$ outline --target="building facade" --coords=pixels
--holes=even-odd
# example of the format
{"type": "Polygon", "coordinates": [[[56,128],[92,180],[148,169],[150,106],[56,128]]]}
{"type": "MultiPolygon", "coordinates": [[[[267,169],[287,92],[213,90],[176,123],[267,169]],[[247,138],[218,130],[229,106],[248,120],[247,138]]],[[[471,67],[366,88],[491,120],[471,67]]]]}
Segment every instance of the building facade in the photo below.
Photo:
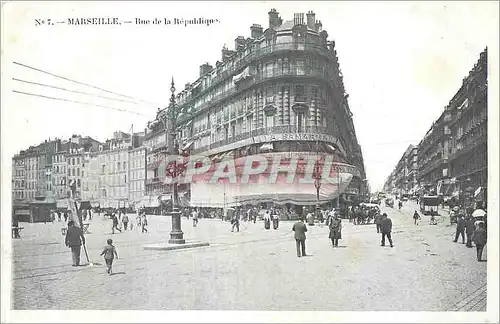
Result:
{"type": "MultiPolygon", "coordinates": [[[[486,204],[487,193],[487,113],[487,48],[480,55],[479,59],[467,77],[463,79],[462,85],[439,117],[433,124],[419,144],[418,148],[414,148],[409,158],[412,162],[417,161],[416,166],[412,163],[412,169],[407,180],[415,182],[415,175],[418,185],[411,190],[420,194],[431,194],[440,196],[445,201],[454,197],[458,201],[470,203],[475,200],[486,204]]],[[[384,186],[387,191],[397,191],[403,189],[400,162],[388,178],[384,186]]]]}
{"type": "Polygon", "coordinates": [[[384,191],[390,193],[399,195],[406,194],[414,194],[418,187],[418,147],[410,144],[387,179],[384,185],[384,191]]]}
{"type": "Polygon", "coordinates": [[[13,157],[12,170],[12,196],[13,200],[17,200],[22,201],[26,199],[25,195],[26,193],[26,176],[25,161],[25,157],[21,155],[17,155],[13,157]]]}
{"type": "Polygon", "coordinates": [[[146,148],[141,146],[130,149],[128,153],[129,155],[129,177],[130,181],[129,186],[129,201],[135,202],[139,202],[143,199],[145,191],[146,167],[146,148]]]}
{"type": "MultiPolygon", "coordinates": [[[[353,179],[353,174],[343,174],[337,184],[325,184],[321,192],[322,202],[337,198],[353,183],[359,191],[365,179],[363,158],[356,136],[335,48],[335,42],[328,40],[328,34],[312,12],[295,15],[293,20],[283,22],[274,8],[269,13],[269,27],[265,30],[259,25],[251,26],[251,38],[236,37],[234,51],[223,47],[221,60],[213,67],[208,64],[200,65],[200,77],[177,95],[178,108],[187,110],[190,114],[180,116],[176,129],[179,148],[187,153],[207,155],[216,160],[229,156],[236,158],[256,154],[290,152],[333,154],[335,162],[356,166],[358,171],[353,179]]],[[[266,201],[271,200],[277,203],[316,204],[315,188],[309,188],[311,193],[299,193],[304,187],[283,191],[285,186],[271,187],[258,193],[253,191],[251,186],[238,185],[239,195],[235,197],[236,189],[229,186],[209,186],[205,183],[192,183],[190,187],[191,203],[198,206],[221,206],[222,196],[228,204],[266,201]]],[[[169,188],[161,180],[162,171],[158,169],[161,153],[156,153],[154,144],[149,144],[152,148],[148,156],[160,156],[159,160],[152,157],[148,165],[147,192],[168,192],[169,188]]],[[[156,121],[151,129],[151,135],[146,141],[154,142],[154,138],[161,141],[161,121],[156,121]]],[[[161,143],[156,149],[161,152],[161,143]]]]}
{"type": "MultiPolygon", "coordinates": [[[[69,189],[68,184],[68,167],[66,157],[67,153],[66,149],[61,151],[56,153],[52,158],[53,159],[52,166],[52,179],[56,201],[60,202],[59,201],[67,198],[69,189]]],[[[65,144],[62,145],[65,146],[65,144]]]]}
{"type": "Polygon", "coordinates": [[[451,135],[451,148],[448,160],[451,180],[456,184],[454,192],[470,195],[486,204],[488,176],[488,156],[487,119],[488,115],[487,100],[487,48],[481,53],[478,61],[463,82],[462,86],[450,102],[448,107],[451,117],[448,125],[451,135]]]}

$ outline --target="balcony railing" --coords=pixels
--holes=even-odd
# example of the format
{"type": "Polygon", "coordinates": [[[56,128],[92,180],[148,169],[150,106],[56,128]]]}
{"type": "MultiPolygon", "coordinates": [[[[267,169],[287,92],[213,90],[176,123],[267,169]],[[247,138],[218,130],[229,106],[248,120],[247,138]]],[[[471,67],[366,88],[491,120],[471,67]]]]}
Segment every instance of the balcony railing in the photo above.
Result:
{"type": "Polygon", "coordinates": [[[481,135],[476,136],[461,148],[460,149],[453,152],[449,155],[448,159],[450,162],[462,155],[467,153],[475,147],[480,145],[486,142],[487,140],[487,134],[483,134],[481,135]]]}
{"type": "MultiPolygon", "coordinates": [[[[213,97],[207,100],[194,109],[195,114],[203,111],[210,107],[215,106],[219,104],[223,101],[231,97],[252,87],[258,83],[262,83],[274,78],[281,77],[309,77],[318,78],[322,79],[326,81],[331,81],[333,77],[331,73],[325,69],[326,70],[314,69],[307,69],[307,68],[303,70],[303,73],[297,73],[297,71],[288,71],[276,70],[275,73],[264,75],[259,74],[253,75],[254,82],[249,83],[245,86],[236,87],[236,86],[213,97]]],[[[194,118],[191,116],[186,116],[185,118],[180,120],[179,123],[182,123],[191,118],[194,118]]],[[[306,102],[305,98],[300,98],[305,102],[306,102]]]]}
{"type": "Polygon", "coordinates": [[[327,127],[319,126],[312,126],[304,127],[300,130],[297,126],[291,125],[280,125],[282,126],[277,126],[262,128],[257,129],[250,132],[246,132],[238,134],[227,139],[214,142],[208,145],[196,148],[193,151],[194,154],[206,151],[237,142],[256,136],[289,133],[308,133],[325,134],[329,134],[327,127]]]}
{"type": "Polygon", "coordinates": [[[210,85],[195,95],[187,98],[178,104],[182,105],[190,104],[195,100],[210,91],[216,86],[229,77],[235,72],[248,65],[254,61],[270,54],[275,54],[282,51],[303,51],[308,52],[313,51],[317,53],[322,53],[333,60],[336,58],[333,55],[324,45],[314,44],[300,44],[296,42],[288,42],[284,43],[273,44],[262,48],[251,50],[245,55],[233,62],[232,66],[228,66],[223,70],[211,81],[210,85]]]}

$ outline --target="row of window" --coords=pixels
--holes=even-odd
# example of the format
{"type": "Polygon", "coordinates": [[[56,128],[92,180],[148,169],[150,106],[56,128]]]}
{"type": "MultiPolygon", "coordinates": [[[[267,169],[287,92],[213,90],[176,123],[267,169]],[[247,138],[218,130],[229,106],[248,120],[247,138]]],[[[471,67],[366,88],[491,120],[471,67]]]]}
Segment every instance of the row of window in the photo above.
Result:
{"type": "Polygon", "coordinates": [[[66,160],[66,156],[65,156],[61,154],[57,154],[52,157],[53,164],[54,163],[58,163],[67,161],[66,160]]]}
{"type": "Polygon", "coordinates": [[[123,174],[124,175],[115,175],[117,174],[113,175],[101,176],[101,183],[106,183],[109,185],[123,185],[127,183],[127,175],[123,174]]]}
{"type": "Polygon", "coordinates": [[[100,155],[100,159],[98,159],[102,162],[109,161],[115,162],[113,161],[126,161],[128,157],[128,153],[127,152],[124,152],[120,153],[116,153],[112,154],[100,155]]]}
{"type": "Polygon", "coordinates": [[[307,86],[303,84],[299,84],[292,86],[287,86],[272,84],[253,92],[248,92],[236,98],[228,104],[217,107],[210,112],[205,113],[195,118],[193,122],[183,128],[180,134],[180,138],[191,137],[193,132],[195,134],[201,131],[212,128],[212,126],[231,119],[245,112],[252,110],[256,101],[259,109],[259,114],[264,114],[263,107],[269,104],[278,105],[277,99],[282,99],[283,113],[285,117],[292,115],[291,108],[294,102],[306,103],[308,106],[313,99],[317,106],[319,102],[322,107],[326,100],[327,96],[326,92],[320,86],[307,86]]]}

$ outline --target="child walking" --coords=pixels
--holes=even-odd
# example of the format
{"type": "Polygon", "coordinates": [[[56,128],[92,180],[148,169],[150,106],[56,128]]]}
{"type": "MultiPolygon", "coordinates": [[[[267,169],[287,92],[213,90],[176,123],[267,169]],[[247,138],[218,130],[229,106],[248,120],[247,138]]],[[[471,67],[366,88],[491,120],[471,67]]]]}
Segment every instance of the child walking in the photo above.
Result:
{"type": "Polygon", "coordinates": [[[106,264],[107,268],[107,272],[110,276],[112,273],[112,265],[115,255],[117,260],[118,259],[118,255],[117,254],[116,249],[113,244],[112,246],[113,241],[112,239],[108,239],[107,241],[107,245],[103,250],[100,256],[104,255],[104,257],[106,264]]]}

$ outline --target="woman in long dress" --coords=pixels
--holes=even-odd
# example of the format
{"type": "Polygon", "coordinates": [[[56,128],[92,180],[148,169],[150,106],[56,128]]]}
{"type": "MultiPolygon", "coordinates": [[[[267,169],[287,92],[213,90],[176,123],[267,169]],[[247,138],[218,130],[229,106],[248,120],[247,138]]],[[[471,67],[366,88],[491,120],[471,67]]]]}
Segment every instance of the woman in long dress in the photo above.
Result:
{"type": "Polygon", "coordinates": [[[265,229],[270,229],[270,225],[271,217],[269,213],[269,211],[266,211],[264,215],[264,223],[265,229]]]}

